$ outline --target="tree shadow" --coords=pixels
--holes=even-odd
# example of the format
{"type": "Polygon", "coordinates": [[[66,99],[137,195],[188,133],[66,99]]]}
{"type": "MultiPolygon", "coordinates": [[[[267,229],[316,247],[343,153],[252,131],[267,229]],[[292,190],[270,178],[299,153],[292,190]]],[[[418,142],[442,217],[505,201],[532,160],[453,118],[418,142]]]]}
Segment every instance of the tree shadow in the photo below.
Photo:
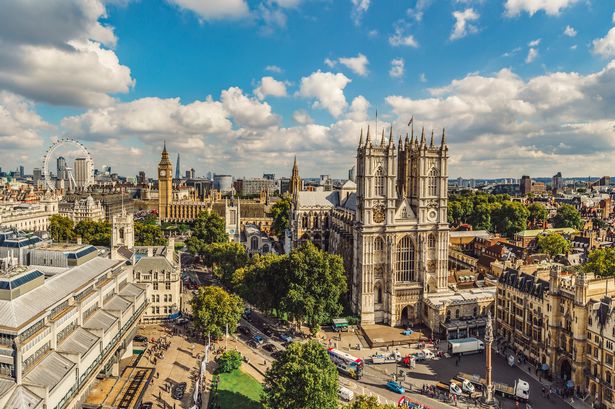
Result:
{"type": "Polygon", "coordinates": [[[218,390],[218,397],[216,405],[213,406],[213,408],[218,409],[262,409],[262,405],[257,401],[252,400],[244,395],[235,392],[224,390],[218,390]]]}

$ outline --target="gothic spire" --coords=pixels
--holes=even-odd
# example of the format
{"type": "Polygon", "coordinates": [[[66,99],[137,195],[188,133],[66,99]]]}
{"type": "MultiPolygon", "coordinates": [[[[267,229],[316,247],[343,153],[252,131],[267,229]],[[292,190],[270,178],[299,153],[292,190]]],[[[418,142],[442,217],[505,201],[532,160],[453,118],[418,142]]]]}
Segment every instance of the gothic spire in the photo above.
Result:
{"type": "Polygon", "coordinates": [[[368,123],[367,134],[365,146],[371,145],[371,137],[370,130],[370,126],[368,123]]]}
{"type": "Polygon", "coordinates": [[[430,148],[433,148],[434,146],[434,132],[432,128],[431,137],[430,144],[430,148]]]}
{"type": "Polygon", "coordinates": [[[392,125],[390,128],[389,141],[389,148],[394,148],[394,138],[392,129],[392,125]]]}
{"type": "Polygon", "coordinates": [[[360,136],[359,147],[359,148],[362,147],[363,143],[363,129],[361,128],[360,136]]]}
{"type": "Polygon", "coordinates": [[[167,153],[166,144],[166,140],[164,140],[163,145],[163,153],[167,153]]]}
{"type": "Polygon", "coordinates": [[[422,129],[420,144],[421,148],[423,146],[425,146],[426,142],[424,130],[424,126],[422,129]]]}
{"type": "Polygon", "coordinates": [[[384,146],[385,142],[385,138],[384,127],[382,130],[382,133],[380,145],[383,146],[384,146]]]}
{"type": "Polygon", "coordinates": [[[444,148],[445,144],[446,146],[446,141],[445,128],[443,128],[442,135],[441,147],[444,148]]]}
{"type": "Polygon", "coordinates": [[[400,133],[399,137],[398,146],[398,150],[402,150],[402,138],[400,133]]]}

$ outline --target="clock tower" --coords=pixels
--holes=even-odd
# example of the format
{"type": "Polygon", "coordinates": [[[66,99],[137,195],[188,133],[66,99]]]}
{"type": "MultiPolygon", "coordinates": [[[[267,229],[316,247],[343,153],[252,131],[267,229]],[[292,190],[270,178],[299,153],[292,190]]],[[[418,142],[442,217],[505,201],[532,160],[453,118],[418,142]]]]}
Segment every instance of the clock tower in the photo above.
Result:
{"type": "Polygon", "coordinates": [[[165,142],[161,156],[161,160],[158,165],[158,180],[159,202],[158,208],[160,221],[167,220],[170,216],[169,212],[172,201],[172,166],[166,147],[166,142],[165,142]]]}

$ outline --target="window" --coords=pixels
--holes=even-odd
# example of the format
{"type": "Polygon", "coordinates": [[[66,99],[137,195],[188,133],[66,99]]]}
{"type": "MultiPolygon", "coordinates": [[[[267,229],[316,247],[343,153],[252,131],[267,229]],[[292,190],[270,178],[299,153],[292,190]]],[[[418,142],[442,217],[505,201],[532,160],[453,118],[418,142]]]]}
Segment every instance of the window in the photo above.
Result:
{"type": "Polygon", "coordinates": [[[153,284],[153,290],[158,290],[158,283],[156,282],[154,283],[153,284]]]}
{"type": "Polygon", "coordinates": [[[414,250],[414,246],[410,237],[411,236],[404,236],[399,242],[397,246],[396,259],[397,281],[415,281],[414,250]]]}
{"type": "Polygon", "coordinates": [[[258,250],[259,244],[259,239],[257,236],[253,236],[250,238],[250,242],[251,250],[254,251],[258,250]]]}
{"type": "Polygon", "coordinates": [[[436,239],[434,234],[430,234],[428,240],[428,245],[430,250],[435,250],[436,246],[436,239]]]}
{"type": "Polygon", "coordinates": [[[437,170],[438,169],[432,168],[428,174],[428,195],[431,196],[437,196],[438,194],[438,184],[439,174],[437,170]]]}
{"type": "Polygon", "coordinates": [[[376,297],[376,304],[381,304],[382,302],[382,289],[380,284],[377,284],[375,289],[376,297]]]}
{"type": "Polygon", "coordinates": [[[455,311],[455,317],[457,320],[460,316],[460,311],[461,310],[457,309],[455,311]]]}
{"type": "Polygon", "coordinates": [[[379,263],[383,261],[384,251],[384,240],[380,237],[376,237],[374,240],[374,258],[375,262],[379,263]]]}
{"type": "Polygon", "coordinates": [[[167,290],[171,290],[171,284],[172,283],[168,282],[166,283],[165,284],[165,289],[167,290]]]}
{"type": "Polygon", "coordinates": [[[376,172],[375,175],[375,195],[380,196],[384,196],[384,191],[385,179],[383,173],[382,167],[379,167],[376,172]]]}

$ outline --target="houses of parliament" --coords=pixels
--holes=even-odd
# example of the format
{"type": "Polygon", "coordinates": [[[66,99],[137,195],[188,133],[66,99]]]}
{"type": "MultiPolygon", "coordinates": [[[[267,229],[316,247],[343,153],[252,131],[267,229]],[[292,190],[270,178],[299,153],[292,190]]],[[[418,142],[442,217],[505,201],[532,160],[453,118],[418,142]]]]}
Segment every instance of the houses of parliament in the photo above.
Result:
{"type": "Polygon", "coordinates": [[[448,287],[448,245],[449,227],[447,221],[447,176],[448,148],[444,131],[439,142],[435,144],[433,131],[428,141],[424,129],[419,138],[413,134],[395,142],[392,129],[387,139],[384,133],[375,138],[368,127],[365,136],[362,130],[356,153],[356,184],[349,180],[337,191],[301,191],[298,166],[295,161],[290,183],[293,200],[292,237],[294,243],[310,240],[320,247],[343,257],[349,280],[351,304],[363,324],[384,323],[390,325],[404,325],[423,322],[436,326],[440,317],[434,317],[433,299],[452,295],[448,287]]]}

